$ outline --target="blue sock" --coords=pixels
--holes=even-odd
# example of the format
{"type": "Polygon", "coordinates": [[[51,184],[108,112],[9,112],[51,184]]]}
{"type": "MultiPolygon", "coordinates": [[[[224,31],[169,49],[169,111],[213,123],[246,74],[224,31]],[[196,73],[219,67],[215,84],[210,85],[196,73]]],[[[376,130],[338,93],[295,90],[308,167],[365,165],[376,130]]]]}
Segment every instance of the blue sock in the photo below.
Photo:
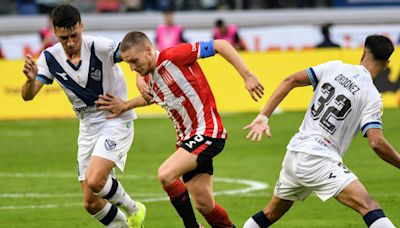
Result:
{"type": "Polygon", "coordinates": [[[378,209],[370,211],[368,213],[363,216],[363,218],[368,227],[377,220],[381,218],[386,217],[382,209],[378,209]]]}
{"type": "Polygon", "coordinates": [[[266,228],[270,226],[271,224],[272,226],[272,222],[270,222],[270,221],[266,216],[262,210],[256,214],[252,216],[253,220],[262,228],[266,228]]]}

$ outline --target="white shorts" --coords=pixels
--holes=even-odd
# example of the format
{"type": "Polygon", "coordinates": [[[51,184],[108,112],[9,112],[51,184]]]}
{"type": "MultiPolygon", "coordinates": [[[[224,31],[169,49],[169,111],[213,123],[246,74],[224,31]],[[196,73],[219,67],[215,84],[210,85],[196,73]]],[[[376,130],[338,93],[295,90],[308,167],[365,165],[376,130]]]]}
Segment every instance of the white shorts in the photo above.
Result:
{"type": "MultiPolygon", "coordinates": [[[[80,123],[79,131],[78,144],[78,180],[80,181],[85,180],[85,175],[87,167],[92,156],[98,156],[114,162],[117,168],[123,173],[128,152],[132,143],[134,135],[134,126],[133,121],[124,122],[120,120],[108,120],[104,122],[94,123],[80,123]]],[[[114,176],[114,169],[110,175],[114,176]]]]}
{"type": "Polygon", "coordinates": [[[358,178],[340,162],[331,159],[327,157],[317,156],[301,152],[297,152],[288,150],[283,161],[279,179],[275,187],[274,194],[279,198],[294,201],[298,200],[303,201],[312,191],[323,201],[336,196],[347,186],[352,182],[358,178]]]}

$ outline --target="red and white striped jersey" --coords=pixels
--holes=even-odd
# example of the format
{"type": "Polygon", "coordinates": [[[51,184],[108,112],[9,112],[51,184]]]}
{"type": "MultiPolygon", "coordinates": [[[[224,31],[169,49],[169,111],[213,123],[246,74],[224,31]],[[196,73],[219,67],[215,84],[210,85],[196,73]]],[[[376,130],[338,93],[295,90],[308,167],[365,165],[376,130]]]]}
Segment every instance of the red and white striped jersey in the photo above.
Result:
{"type": "Polygon", "coordinates": [[[177,144],[179,145],[182,141],[186,140],[195,135],[199,134],[214,138],[226,138],[227,134],[216,106],[214,96],[204,75],[197,61],[199,57],[207,57],[202,55],[201,49],[203,44],[203,47],[207,52],[210,47],[214,55],[212,41],[208,42],[201,42],[180,44],[175,47],[167,49],[161,52],[156,52],[157,60],[154,72],[147,80],[150,84],[153,102],[161,106],[166,110],[176,129],[177,135],[177,144]]]}

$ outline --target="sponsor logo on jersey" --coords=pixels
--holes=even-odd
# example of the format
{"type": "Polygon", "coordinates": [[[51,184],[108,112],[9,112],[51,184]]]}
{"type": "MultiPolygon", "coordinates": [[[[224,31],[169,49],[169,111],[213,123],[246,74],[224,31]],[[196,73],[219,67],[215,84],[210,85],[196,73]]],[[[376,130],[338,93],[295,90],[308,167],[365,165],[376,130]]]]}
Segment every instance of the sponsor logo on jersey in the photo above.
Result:
{"type": "Polygon", "coordinates": [[[183,102],[185,101],[185,97],[183,96],[182,96],[178,98],[171,98],[167,99],[161,104],[160,105],[169,110],[175,109],[179,109],[181,107],[183,102]]]}
{"type": "Polygon", "coordinates": [[[68,75],[64,72],[60,73],[61,72],[56,72],[56,74],[62,78],[64,80],[68,80],[68,78],[66,76],[68,75]]]}
{"type": "Polygon", "coordinates": [[[196,43],[190,43],[192,47],[192,52],[196,52],[197,50],[196,43]]]}
{"type": "Polygon", "coordinates": [[[98,69],[95,70],[94,68],[91,68],[91,72],[92,71],[90,75],[91,78],[96,81],[100,81],[102,76],[102,74],[100,70],[98,69]]]}
{"type": "Polygon", "coordinates": [[[114,149],[116,146],[117,145],[116,142],[110,139],[106,139],[104,144],[105,148],[109,151],[114,149]]]}

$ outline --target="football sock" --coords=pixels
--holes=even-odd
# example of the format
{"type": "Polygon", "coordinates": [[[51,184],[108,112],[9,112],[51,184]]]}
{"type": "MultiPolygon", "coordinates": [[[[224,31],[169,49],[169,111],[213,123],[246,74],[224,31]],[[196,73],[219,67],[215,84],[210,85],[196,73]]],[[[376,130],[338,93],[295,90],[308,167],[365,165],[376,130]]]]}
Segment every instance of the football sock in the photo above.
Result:
{"type": "Polygon", "coordinates": [[[273,224],[272,223],[266,216],[262,210],[261,211],[257,213],[247,220],[244,226],[244,228],[266,228],[273,224]]]}
{"type": "Polygon", "coordinates": [[[120,206],[125,210],[128,215],[130,215],[138,211],[139,209],[136,204],[131,198],[128,193],[126,193],[122,185],[116,179],[112,178],[109,176],[105,185],[101,191],[97,193],[95,193],[96,195],[105,199],[109,202],[113,204],[113,205],[120,206]]]}
{"type": "Polygon", "coordinates": [[[369,228],[395,228],[395,227],[391,221],[386,217],[382,209],[378,209],[370,211],[368,213],[363,216],[363,218],[365,222],[369,228]]]}
{"type": "Polygon", "coordinates": [[[128,227],[128,223],[126,215],[120,210],[115,206],[109,203],[107,203],[104,208],[92,216],[108,227],[122,227],[128,227]]]}
{"type": "Polygon", "coordinates": [[[205,215],[204,216],[208,223],[214,228],[232,228],[233,226],[232,222],[230,221],[227,213],[225,209],[218,204],[216,202],[213,210],[209,213],[205,215]]]}
{"type": "Polygon", "coordinates": [[[171,202],[182,219],[186,228],[198,228],[198,226],[194,212],[194,211],[191,204],[189,195],[185,185],[182,181],[182,180],[179,179],[175,181],[175,182],[168,186],[165,186],[164,189],[167,193],[169,197],[171,202]]]}

